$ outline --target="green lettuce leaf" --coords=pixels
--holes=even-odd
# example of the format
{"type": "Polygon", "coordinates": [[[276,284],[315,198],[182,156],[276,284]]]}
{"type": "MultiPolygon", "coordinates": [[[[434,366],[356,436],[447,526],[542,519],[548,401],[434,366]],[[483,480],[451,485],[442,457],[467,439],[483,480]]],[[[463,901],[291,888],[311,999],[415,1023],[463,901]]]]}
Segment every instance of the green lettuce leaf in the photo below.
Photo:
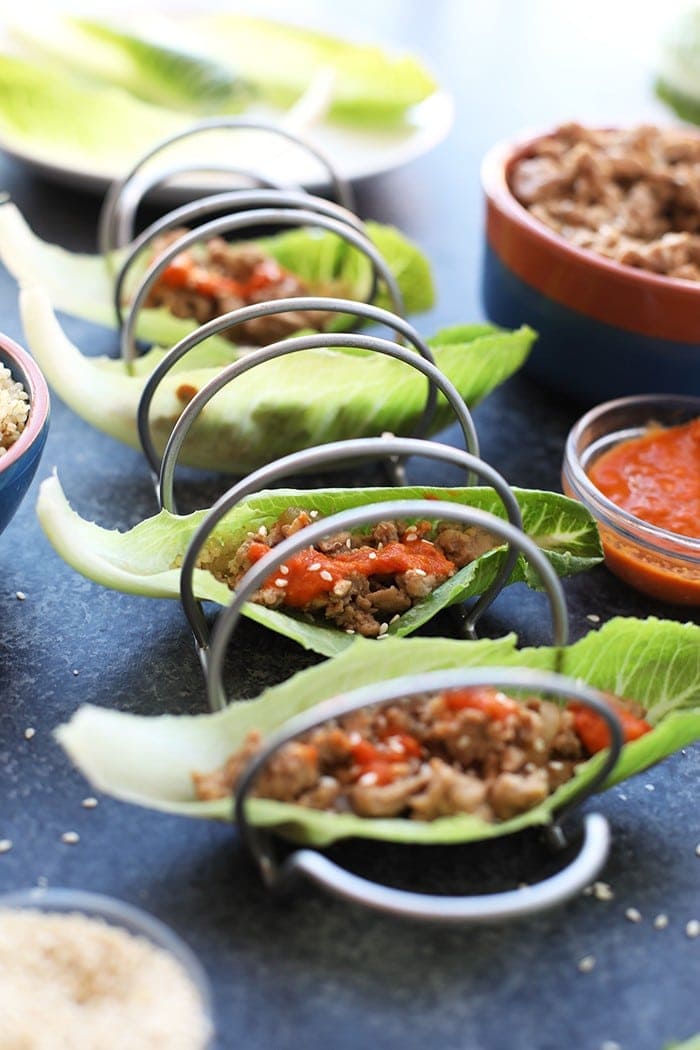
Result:
{"type": "MultiPolygon", "coordinates": [[[[389,639],[379,645],[358,638],[346,652],[264,691],[255,701],[231,703],[224,711],[208,715],[143,717],[83,705],[68,723],[58,728],[57,737],[74,762],[96,788],[125,801],[193,817],[232,819],[231,799],[201,802],[195,798],[190,774],[217,769],[241,744],[252,727],[269,734],[296,714],[351,689],[411,673],[474,666],[519,666],[555,670],[590,681],[598,687],[645,703],[653,731],[624,747],[622,758],[606,786],[638,773],[700,738],[700,627],[692,624],[618,618],[564,650],[561,669],[556,662],[562,651],[547,647],[517,650],[515,637],[471,642],[436,639],[389,639]]],[[[584,764],[573,779],[531,811],[502,823],[490,824],[472,815],[458,815],[425,822],[402,819],[364,819],[351,814],[324,813],[289,804],[260,799],[250,800],[249,812],[251,821],[274,828],[297,841],[323,846],[347,835],[409,843],[444,843],[474,841],[504,835],[524,827],[550,822],[553,812],[590,779],[601,761],[600,754],[584,764]]]]}
{"type": "Polygon", "coordinates": [[[658,97],[672,108],[678,116],[693,123],[700,123],[700,7],[694,4],[683,7],[671,20],[662,34],[657,53],[657,77],[655,86],[658,97]]]}
{"type": "Polygon", "coordinates": [[[200,114],[238,111],[245,104],[248,92],[244,83],[231,67],[193,48],[187,34],[171,20],[159,23],[159,33],[134,33],[105,22],[84,18],[53,18],[46,16],[29,22],[16,22],[10,25],[10,34],[27,49],[64,66],[73,72],[122,88],[143,101],[200,114]]]}
{"type": "MultiPolygon", "coordinates": [[[[41,486],[37,510],[44,531],[59,554],[76,570],[102,585],[130,593],[153,597],[179,597],[179,566],[190,539],[207,511],[177,517],[164,510],[125,533],[101,528],[81,518],[69,505],[56,477],[47,479],[41,486]]],[[[415,487],[394,489],[318,490],[302,491],[285,489],[259,493],[236,506],[214,531],[210,543],[235,549],[249,533],[264,525],[269,528],[289,506],[318,511],[324,516],[372,502],[417,498],[432,495],[504,516],[504,511],[496,492],[487,488],[448,489],[415,487]]],[[[544,550],[558,574],[564,576],[587,569],[602,559],[596,524],[582,504],[557,494],[515,489],[526,533],[544,550]]],[[[483,592],[497,575],[505,549],[498,547],[469,564],[389,626],[389,635],[408,635],[447,606],[483,592]]],[[[352,645],[352,637],[332,626],[313,623],[303,617],[249,603],[245,606],[246,616],[328,657],[352,645]]],[[[195,571],[195,592],[199,598],[226,604],[230,601],[230,590],[206,570],[195,571]]],[[[521,557],[510,579],[537,586],[539,582],[521,557]]]]}
{"type": "Polygon", "coordinates": [[[205,46],[205,51],[244,76],[264,99],[276,106],[289,106],[308,86],[310,79],[322,69],[329,68],[333,73],[333,98],[327,116],[343,123],[381,127],[401,122],[409,109],[434,94],[438,88],[431,74],[415,57],[403,54],[391,54],[379,47],[356,44],[304,28],[277,23],[233,13],[220,13],[195,17],[187,20],[205,46]]]}
{"type": "Polygon", "coordinates": [[[119,88],[90,83],[64,69],[45,63],[36,63],[0,54],[0,141],[8,147],[52,166],[85,172],[98,177],[112,178],[123,171],[157,141],[186,127],[192,117],[138,100],[119,88]]]}

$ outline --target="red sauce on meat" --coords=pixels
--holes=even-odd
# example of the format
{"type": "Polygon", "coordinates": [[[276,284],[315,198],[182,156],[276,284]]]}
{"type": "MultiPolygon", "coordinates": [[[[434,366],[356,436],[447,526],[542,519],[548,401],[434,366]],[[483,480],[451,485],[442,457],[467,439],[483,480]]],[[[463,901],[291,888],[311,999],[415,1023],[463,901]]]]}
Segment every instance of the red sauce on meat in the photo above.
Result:
{"type": "Polygon", "coordinates": [[[261,260],[255,267],[250,277],[245,282],[236,280],[198,264],[187,250],[176,255],[159,279],[168,287],[188,290],[207,297],[234,296],[244,300],[249,298],[254,292],[271,284],[280,282],[284,275],[283,269],[272,259],[261,260]]]}
{"type": "Polygon", "coordinates": [[[393,733],[376,745],[364,740],[359,740],[351,744],[351,752],[355,769],[355,779],[372,775],[373,783],[380,785],[391,783],[399,771],[398,766],[411,758],[420,758],[422,751],[421,746],[415,738],[405,733],[393,733]]]}
{"type": "Polygon", "coordinates": [[[481,711],[490,719],[502,720],[518,711],[518,704],[504,694],[491,688],[485,687],[470,687],[451,691],[443,696],[444,704],[447,709],[454,712],[470,709],[481,711]]]}
{"type": "MultiPolygon", "coordinates": [[[[454,574],[454,564],[431,542],[421,539],[410,542],[399,541],[388,543],[379,549],[365,547],[344,551],[331,557],[310,547],[293,556],[285,563],[286,573],[279,569],[264,582],[266,587],[283,586],[285,591],[285,604],[291,607],[303,607],[324,594],[330,592],[337,583],[356,575],[373,576],[395,576],[411,570],[420,570],[426,574],[446,578],[454,574]]],[[[247,554],[252,563],[259,560],[272,548],[258,541],[250,544],[247,554]]]]}
{"type": "MultiPolygon", "coordinates": [[[[594,754],[608,747],[610,742],[610,736],[608,728],[604,720],[592,710],[584,705],[573,702],[568,706],[573,715],[575,731],[589,754],[594,754]]],[[[613,698],[608,698],[610,704],[614,709],[621,723],[624,743],[632,742],[652,730],[650,724],[643,719],[636,716],[622,705],[615,702],[613,698]]]]}

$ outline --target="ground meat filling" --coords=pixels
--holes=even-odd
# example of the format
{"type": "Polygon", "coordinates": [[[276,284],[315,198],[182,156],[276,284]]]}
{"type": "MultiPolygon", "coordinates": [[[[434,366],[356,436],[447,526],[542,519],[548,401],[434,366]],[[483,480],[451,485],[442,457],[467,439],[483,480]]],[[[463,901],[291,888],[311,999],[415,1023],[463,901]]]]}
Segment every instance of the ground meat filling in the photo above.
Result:
{"type": "MultiPolygon", "coordinates": [[[[231,244],[216,236],[202,245],[197,245],[177,255],[150,290],[145,305],[149,307],[165,307],[178,318],[193,318],[201,324],[239,307],[269,300],[308,295],[310,290],[301,279],[285,269],[273,258],[252,244],[231,244]]],[[[330,315],[321,311],[293,311],[248,321],[222,334],[234,342],[263,345],[288,336],[302,329],[322,330],[330,315]]],[[[187,230],[179,229],[164,234],[153,242],[153,259],[159,255],[187,230]]]]}
{"type": "Polygon", "coordinates": [[[678,129],[642,126],[624,130],[598,130],[571,123],[532,144],[524,156],[515,163],[510,174],[510,186],[515,196],[531,213],[573,244],[626,264],[662,275],[696,281],[700,280],[700,136],[678,129]]]}
{"type": "MultiPolygon", "coordinates": [[[[463,529],[449,522],[408,524],[382,520],[369,532],[357,534],[342,531],[295,555],[267,579],[252,600],[273,609],[286,607],[330,622],[344,631],[374,638],[385,636],[391,623],[464,566],[498,544],[492,535],[477,527],[463,529]]],[[[279,542],[310,524],[315,513],[291,508],[268,530],[250,533],[233,555],[219,550],[210,542],[197,563],[234,589],[245,572],[279,542]]]]}
{"type": "MultiPolygon", "coordinates": [[[[579,732],[580,705],[563,706],[534,697],[519,702],[492,688],[469,688],[416,696],[405,702],[367,708],[327,723],[279,749],[261,771],[253,792],[256,796],[336,812],[352,812],[363,817],[404,817],[425,821],[461,813],[473,814],[491,823],[506,820],[531,809],[571,778],[580,762],[607,743],[604,721],[587,710],[579,732]]],[[[197,797],[204,801],[224,797],[234,790],[245,766],[261,745],[261,734],[252,730],[241,747],[219,771],[192,774],[197,797]]],[[[650,730],[638,706],[616,700],[617,711],[623,711],[626,740],[650,730]]]]}

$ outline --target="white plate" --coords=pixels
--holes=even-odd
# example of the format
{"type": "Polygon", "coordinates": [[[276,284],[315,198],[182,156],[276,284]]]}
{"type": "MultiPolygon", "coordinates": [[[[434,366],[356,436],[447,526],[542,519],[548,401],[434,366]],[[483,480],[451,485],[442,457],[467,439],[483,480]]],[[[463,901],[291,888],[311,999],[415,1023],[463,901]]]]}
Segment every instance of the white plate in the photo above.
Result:
{"type": "MultiPolygon", "coordinates": [[[[445,92],[438,92],[410,111],[406,124],[401,129],[374,131],[353,129],[321,122],[303,132],[303,136],[326,153],[342,177],[352,181],[387,173],[427,153],[446,137],[452,125],[454,112],[453,98],[445,92]]],[[[261,170],[283,183],[317,190],[328,185],[328,178],[321,166],[297,147],[282,145],[266,136],[247,131],[236,136],[219,130],[189,141],[163,155],[158,166],[165,167],[165,159],[186,163],[200,162],[203,156],[202,143],[210,139],[219,164],[226,158],[246,169],[261,170]],[[261,146],[250,149],[253,135],[261,146]],[[243,135],[250,136],[243,149],[243,135]]],[[[126,158],[123,170],[105,168],[88,161],[61,161],[52,150],[40,147],[32,148],[3,141],[0,135],[0,147],[8,155],[22,162],[44,177],[81,190],[102,194],[113,180],[126,173],[126,158]]],[[[177,180],[177,196],[197,196],[225,185],[229,188],[238,181],[230,176],[199,175],[177,180]]],[[[274,120],[274,113],[248,110],[245,117],[274,120]]],[[[135,154],[128,164],[138,161],[135,154]]]]}

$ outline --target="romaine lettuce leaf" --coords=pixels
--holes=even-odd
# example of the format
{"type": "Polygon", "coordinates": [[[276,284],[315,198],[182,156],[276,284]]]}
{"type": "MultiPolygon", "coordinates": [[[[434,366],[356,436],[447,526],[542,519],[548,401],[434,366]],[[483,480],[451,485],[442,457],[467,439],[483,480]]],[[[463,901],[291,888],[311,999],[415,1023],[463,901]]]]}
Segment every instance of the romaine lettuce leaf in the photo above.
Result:
{"type": "Polygon", "coordinates": [[[700,123],[700,8],[695,4],[689,4],[680,9],[671,20],[662,34],[657,53],[657,69],[656,92],[659,98],[670,106],[678,116],[693,123],[700,123]]]}
{"type": "Polygon", "coordinates": [[[185,128],[192,117],[138,100],[117,87],[88,83],[68,70],[0,54],[0,139],[4,145],[52,166],[82,170],[94,175],[114,178],[161,139],[185,128]]]}
{"type": "Polygon", "coordinates": [[[123,89],[142,100],[174,109],[203,114],[238,111],[244,106],[249,93],[244,82],[233,70],[230,63],[224,64],[191,46],[191,37],[174,20],[162,20],[157,31],[135,33],[109,23],[81,17],[53,18],[44,13],[41,19],[32,18],[31,23],[21,20],[10,23],[10,35],[28,50],[61,65],[66,69],[123,89]]]}
{"type": "Polygon", "coordinates": [[[378,47],[357,44],[307,29],[227,12],[196,16],[186,21],[193,29],[207,52],[245,77],[268,102],[283,107],[292,103],[307,87],[311,78],[321,69],[330,68],[333,72],[333,100],[327,116],[345,123],[381,127],[401,122],[409,109],[435,93],[437,86],[431,74],[417,59],[409,55],[391,54],[378,47]]]}
{"type": "MultiPolygon", "coordinates": [[[[82,519],[70,508],[56,476],[42,483],[37,508],[40,521],[52,545],[71,566],[94,581],[125,592],[154,597],[179,597],[179,566],[190,539],[207,511],[177,517],[164,510],[125,533],[105,529],[82,519]]],[[[396,489],[274,490],[249,497],[232,510],[213,533],[212,542],[221,541],[233,551],[249,532],[263,525],[270,527],[289,506],[318,510],[324,516],[372,502],[419,498],[428,494],[505,516],[499,496],[489,488],[448,489],[413,487],[396,489]]],[[[522,514],[524,531],[545,551],[557,573],[564,576],[587,569],[601,560],[601,551],[596,525],[583,505],[558,494],[515,489],[522,514]]],[[[490,551],[465,567],[389,626],[389,634],[400,636],[411,633],[445,607],[485,591],[500,569],[504,547],[490,551]]],[[[352,644],[352,637],[332,626],[312,623],[300,616],[247,603],[245,615],[317,652],[331,657],[352,644]]],[[[199,598],[227,604],[231,597],[228,588],[207,571],[196,570],[195,592],[199,598]]],[[[539,581],[521,557],[511,577],[537,587],[539,581]]]]}
{"type": "MultiPolygon", "coordinates": [[[[606,786],[637,773],[700,738],[700,627],[692,624],[618,618],[563,651],[562,666],[557,662],[562,650],[546,647],[517,650],[515,637],[472,642],[437,639],[388,639],[380,645],[359,638],[342,654],[264,691],[256,700],[232,704],[219,713],[205,715],[144,717],[83,705],[68,723],[58,728],[57,737],[69,756],[96,788],[125,801],[187,816],[232,819],[231,799],[202,802],[195,799],[190,774],[216,769],[239,747],[252,727],[269,733],[296,714],[345,691],[404,675],[408,667],[414,672],[474,666],[518,666],[557,670],[645,704],[654,730],[623,748],[623,756],[606,786]]],[[[601,760],[600,754],[585,764],[573,779],[531,811],[499,824],[489,824],[472,815],[451,816],[428,822],[394,819],[364,819],[351,814],[324,813],[289,804],[254,798],[249,804],[250,819],[257,824],[274,827],[295,840],[322,846],[347,835],[412,843],[467,842],[504,835],[524,827],[549,822],[555,809],[569,798],[591,777],[601,760]]]]}

